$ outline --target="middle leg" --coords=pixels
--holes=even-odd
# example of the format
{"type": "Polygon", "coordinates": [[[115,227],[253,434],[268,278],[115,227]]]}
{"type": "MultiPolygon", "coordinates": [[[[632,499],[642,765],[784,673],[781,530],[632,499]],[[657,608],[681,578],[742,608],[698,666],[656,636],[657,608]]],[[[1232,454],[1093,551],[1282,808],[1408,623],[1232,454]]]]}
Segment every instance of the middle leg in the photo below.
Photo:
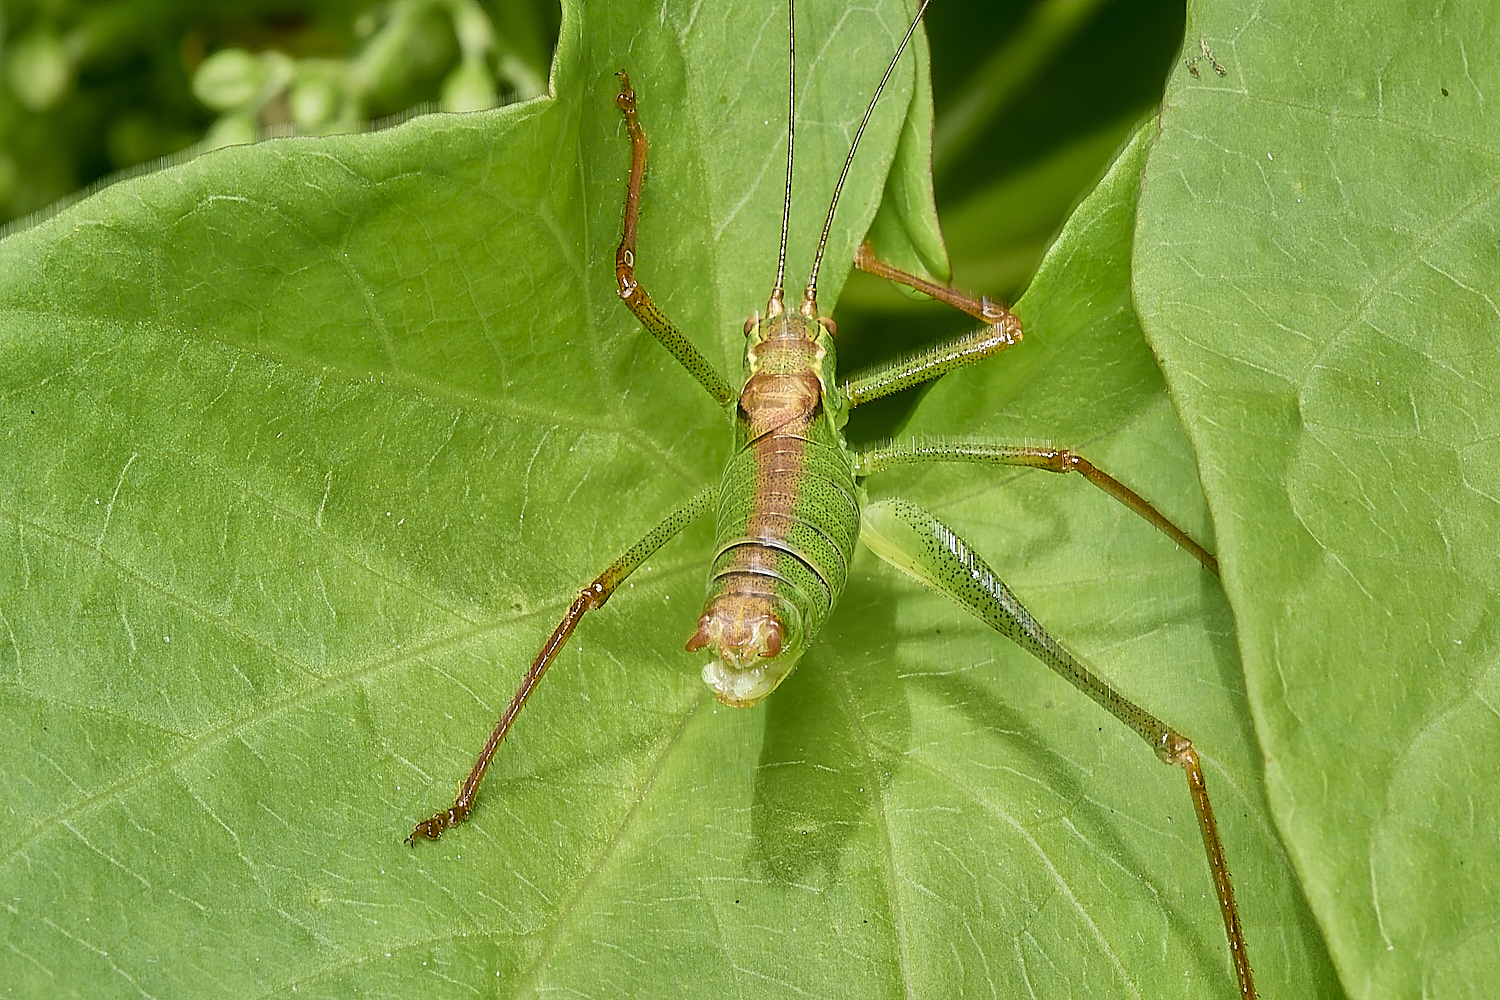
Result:
{"type": "Polygon", "coordinates": [[[411,845],[418,838],[436,840],[447,830],[465,821],[472,812],[476,795],[492,759],[524,705],[585,614],[601,608],[619,585],[647,559],[690,524],[714,507],[717,501],[717,487],[711,487],[700,492],[669,515],[649,533],[617,559],[580,592],[539,652],[491,734],[451,806],[418,823],[406,840],[411,845]]]}
{"type": "Polygon", "coordinates": [[[893,467],[931,462],[959,462],[1035,468],[1057,473],[1076,472],[1162,531],[1217,576],[1220,571],[1216,558],[1139,494],[1071,450],[1045,446],[1025,446],[976,441],[960,441],[936,439],[917,439],[909,441],[879,445],[857,453],[855,459],[856,476],[867,476],[893,467]]]}

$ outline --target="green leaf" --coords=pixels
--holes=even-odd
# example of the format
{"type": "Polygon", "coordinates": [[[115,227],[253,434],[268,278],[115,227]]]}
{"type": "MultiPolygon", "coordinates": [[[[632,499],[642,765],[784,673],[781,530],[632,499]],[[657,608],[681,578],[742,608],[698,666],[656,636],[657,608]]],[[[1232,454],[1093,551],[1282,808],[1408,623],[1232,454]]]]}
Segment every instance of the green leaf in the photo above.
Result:
{"type": "MultiPolygon", "coordinates": [[[[1103,981],[1115,991],[1235,996],[1222,927],[1181,770],[1163,766],[1140,739],[1032,659],[937,599],[893,580],[884,585],[903,597],[899,674],[924,697],[925,723],[907,754],[930,767],[925,808],[958,810],[944,846],[965,870],[1006,872],[965,918],[978,925],[986,911],[1019,914],[1013,949],[972,956],[944,937],[936,954],[965,954],[964,969],[1006,969],[1004,980],[1034,987],[1038,996],[1078,994],[1103,981]],[[1070,943],[1065,962],[1038,934],[1040,927],[1070,943]]],[[[1291,995],[1316,982],[1319,996],[1339,989],[1269,816],[1255,737],[1245,703],[1232,619],[1217,581],[1168,538],[1082,479],[1036,471],[924,466],[870,483],[873,495],[896,494],[924,503],[971,542],[1060,640],[1124,693],[1194,739],[1204,758],[1260,986],[1267,995],[1291,995]]],[[[1094,192],[1076,210],[1018,306],[1027,339],[996,360],[949,375],[924,398],[904,431],[1071,447],[1138,490],[1198,539],[1213,540],[1193,458],[1130,304],[1129,263],[1139,176],[1155,125],[1139,130],[1094,192]]],[[[962,995],[978,995],[981,983],[968,981],[962,995]]],[[[945,899],[934,910],[965,909],[945,899]]]]}
{"type": "MultiPolygon", "coordinates": [[[[614,99],[618,68],[631,70],[653,146],[639,273],[661,303],[731,373],[744,315],[764,306],[774,273],[785,150],[783,21],[763,8],[615,6],[568,13],[554,77],[558,97],[493,114],[424,118],[384,133],[231,149],[112,188],[0,246],[0,395],[4,408],[0,578],[3,823],[3,982],[19,993],[164,996],[411,992],[456,980],[509,994],[616,972],[619,953],[669,955],[651,969],[663,984],[727,982],[739,973],[804,983],[805,956],[820,949],[884,957],[872,967],[814,967],[829,982],[899,983],[890,922],[832,906],[870,887],[816,893],[763,874],[754,806],[763,713],[717,713],[682,646],[701,598],[706,527],[671,547],[584,627],[510,740],[473,823],[440,844],[407,849],[406,831],[449,796],[529,659],[578,586],[718,470],[729,438],[723,416],[618,303],[611,268],[630,154],[614,99]],[[613,949],[593,948],[602,924],[617,923],[613,949]]],[[[807,4],[792,272],[804,274],[847,141],[909,15],[898,5],[855,12],[807,4]]],[[[874,212],[913,83],[909,62],[870,130],[829,258],[845,262],[874,212]]],[[[837,265],[823,287],[831,303],[844,276],[837,265]]]]}
{"type": "MultiPolygon", "coordinates": [[[[897,146],[896,155],[879,208],[865,237],[881,261],[932,281],[942,282],[950,279],[950,264],[934,201],[931,165],[932,161],[933,111],[930,92],[924,87],[914,93],[897,146]]],[[[918,38],[912,47],[918,75],[924,80],[930,77],[929,53],[924,38],[918,38]]],[[[923,299],[927,297],[902,287],[903,293],[923,299]]]]}
{"type": "Polygon", "coordinates": [[[1146,176],[1136,254],[1139,306],[1194,445],[1217,527],[1275,814],[1348,990],[1355,997],[1481,996],[1500,973],[1500,862],[1494,822],[1500,802],[1496,615],[1500,583],[1492,553],[1500,512],[1496,489],[1497,308],[1496,177],[1500,68],[1488,57],[1500,41],[1494,19],[1478,6],[1273,3],[1195,3],[1186,47],[1197,76],[1184,63],[1174,72],[1146,176]]]}
{"type": "MultiPolygon", "coordinates": [[[[760,6],[620,4],[566,9],[551,98],[490,114],[425,117],[384,133],[235,148],[116,186],[0,244],[0,626],[0,792],[0,980],[20,995],[531,995],[546,991],[665,996],[1234,995],[1221,927],[1182,779],[1090,703],[948,605],[863,555],[842,606],[793,679],[752,711],[717,707],[681,645],[698,613],[711,530],[700,524],[669,545],[578,630],[499,753],[472,820],[434,844],[402,845],[412,824],[446,803],[537,648],[583,583],[719,470],[730,437],[722,414],[616,301],[612,268],[629,154],[614,101],[616,69],[629,70],[652,143],[637,274],[670,316],[729,374],[738,372],[743,317],[764,306],[775,272],[784,158],[785,50],[781,12],[760,6]]],[[[870,483],[933,507],[974,543],[1065,642],[1201,744],[1259,969],[1268,993],[1337,988],[1267,820],[1228,614],[1216,584],[1184,554],[1082,482],[961,468],[870,483]]],[[[939,387],[920,404],[913,430],[1059,438],[1128,478],[1201,538],[1210,535],[1191,460],[1129,309],[1127,265],[1144,133],[1064,231],[1022,307],[1030,338],[1007,357],[939,387]]],[[[789,275],[804,275],[846,145],[908,13],[800,4],[798,161],[789,275]]],[[[905,62],[862,147],[831,245],[821,298],[834,302],[855,242],[874,216],[908,108],[924,99],[905,62]]],[[[903,215],[912,247],[928,246],[919,205],[903,215]]]]}

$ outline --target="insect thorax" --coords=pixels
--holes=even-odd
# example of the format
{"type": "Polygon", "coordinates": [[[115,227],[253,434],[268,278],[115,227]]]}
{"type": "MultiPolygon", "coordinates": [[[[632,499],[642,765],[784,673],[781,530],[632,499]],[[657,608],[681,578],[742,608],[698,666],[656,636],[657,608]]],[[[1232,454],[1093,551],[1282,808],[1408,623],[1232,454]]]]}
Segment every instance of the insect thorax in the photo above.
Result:
{"type": "Polygon", "coordinates": [[[704,668],[704,678],[724,703],[745,707],[765,697],[787,676],[828,617],[843,590],[859,529],[858,493],[841,430],[848,411],[834,377],[835,356],[830,332],[816,320],[785,312],[748,328],[744,387],[740,393],[735,420],[735,448],[724,471],[717,514],[717,543],[704,611],[688,649],[710,648],[716,657],[704,668]]]}

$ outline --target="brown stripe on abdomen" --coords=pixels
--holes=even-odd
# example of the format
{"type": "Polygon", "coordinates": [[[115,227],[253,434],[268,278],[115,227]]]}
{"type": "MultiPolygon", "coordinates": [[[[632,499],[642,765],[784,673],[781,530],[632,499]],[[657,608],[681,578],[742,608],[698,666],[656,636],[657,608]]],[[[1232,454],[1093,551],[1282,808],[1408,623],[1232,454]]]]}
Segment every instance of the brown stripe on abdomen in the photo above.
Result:
{"type": "Polygon", "coordinates": [[[737,448],[723,474],[717,521],[718,548],[711,571],[707,601],[690,649],[712,645],[723,661],[705,668],[705,677],[723,698],[740,705],[743,685],[761,690],[736,671],[755,670],[760,657],[775,657],[785,648],[797,656],[826,620],[844,584],[858,526],[858,507],[850,464],[837,431],[823,410],[822,385],[815,368],[822,349],[809,339],[763,341],[753,359],[758,367],[740,394],[736,428],[737,448]]]}

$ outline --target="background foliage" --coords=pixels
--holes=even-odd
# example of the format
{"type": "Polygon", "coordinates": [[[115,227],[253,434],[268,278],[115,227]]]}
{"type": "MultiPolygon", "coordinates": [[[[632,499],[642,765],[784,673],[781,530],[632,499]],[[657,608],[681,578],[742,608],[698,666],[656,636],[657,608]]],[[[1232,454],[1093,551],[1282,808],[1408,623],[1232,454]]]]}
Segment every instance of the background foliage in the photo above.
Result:
{"type": "Polygon", "coordinates": [[[26,215],[110,174],[138,170],[169,154],[189,155],[192,149],[254,140],[258,134],[347,131],[422,104],[466,111],[537,93],[556,34],[557,5],[539,0],[511,0],[485,7],[476,0],[309,0],[301,3],[180,0],[3,0],[0,14],[0,221],[26,215]]]}
{"type": "MultiPolygon", "coordinates": [[[[13,736],[0,750],[1,987],[16,995],[527,994],[556,989],[611,995],[1234,995],[1220,928],[1181,779],[1069,689],[933,596],[866,559],[817,649],[777,696],[750,712],[716,709],[680,646],[700,601],[705,527],[672,544],[579,633],[507,745],[471,825],[412,852],[399,839],[449,794],[535,647],[582,581],[716,470],[725,434],[713,407],[615,302],[610,269],[626,161],[611,73],[631,69],[653,141],[641,275],[672,315],[731,372],[745,313],[762,305],[773,272],[785,64],[780,14],[763,7],[622,4],[565,9],[552,99],[476,116],[429,116],[371,135],[263,142],[123,183],[1,243],[0,709],[13,736]]],[[[1451,10],[1349,11],[1222,3],[1195,7],[1180,56],[1181,11],[1077,1],[934,11],[937,193],[960,282],[998,293],[1024,285],[1028,340],[1007,357],[855,418],[850,434],[969,433],[1070,443],[1146,492],[1223,555],[1226,586],[1083,483],[955,468],[870,481],[872,492],[908,495],[958,527],[1069,645],[1204,749],[1265,995],[1476,995],[1494,975],[1495,789],[1485,404],[1493,384],[1490,163],[1486,22],[1451,10]],[[1162,117],[1131,130],[1170,72],[1162,117]]],[[[799,6],[803,91],[792,274],[801,274],[847,137],[906,13],[799,6]]],[[[865,148],[834,241],[841,261],[886,199],[876,231],[892,251],[931,243],[922,148],[896,149],[902,116],[923,113],[903,73],[865,148]]],[[[941,313],[852,281],[839,310],[845,367],[938,334],[941,313]]]]}

